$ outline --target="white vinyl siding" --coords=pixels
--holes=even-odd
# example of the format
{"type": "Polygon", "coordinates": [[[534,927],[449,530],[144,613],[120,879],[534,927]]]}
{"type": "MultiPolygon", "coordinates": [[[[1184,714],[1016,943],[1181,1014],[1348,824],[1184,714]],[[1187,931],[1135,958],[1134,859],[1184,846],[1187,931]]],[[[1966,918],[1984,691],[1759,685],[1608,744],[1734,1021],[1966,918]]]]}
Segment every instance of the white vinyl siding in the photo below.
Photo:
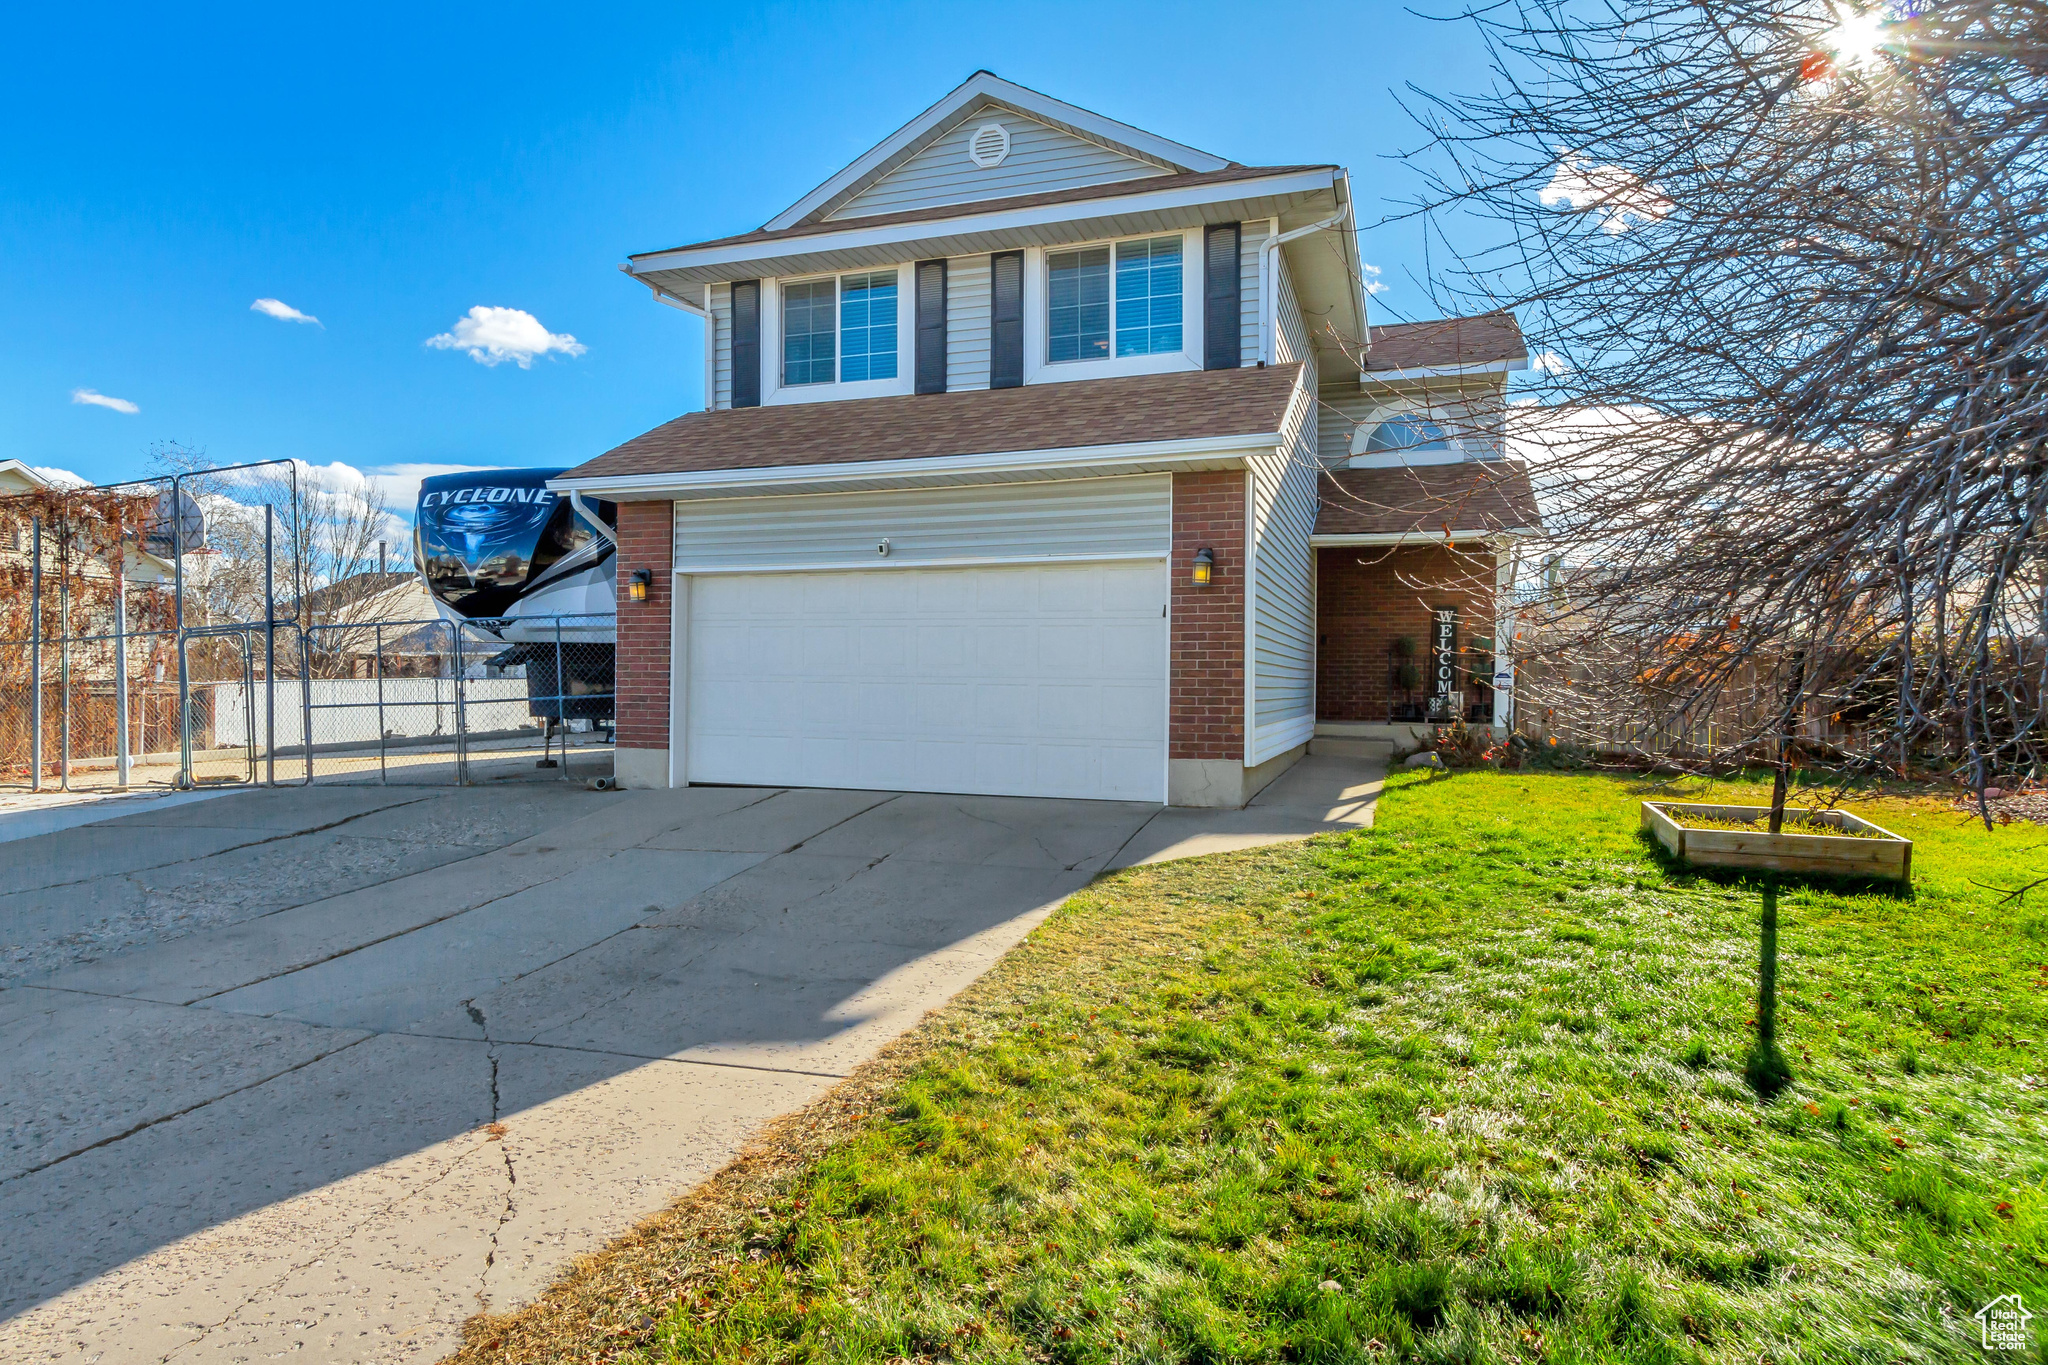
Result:
{"type": "Polygon", "coordinates": [[[977,111],[826,217],[834,220],[1117,182],[1168,174],[1167,170],[1008,111],[991,108],[977,111]],[[975,130],[988,123],[1001,123],[1010,133],[1010,152],[1000,165],[984,170],[969,159],[967,145],[975,130]]]}
{"type": "Polygon", "coordinates": [[[1281,364],[1312,359],[1312,347],[1287,265],[1284,247],[1273,253],[1275,298],[1275,364],[1281,364]]]}
{"type": "Polygon", "coordinates": [[[709,406],[715,410],[730,409],[732,393],[732,332],[731,285],[715,284],[710,289],[710,310],[712,318],[713,344],[713,390],[709,406]]]}
{"type": "Polygon", "coordinates": [[[828,568],[889,569],[986,561],[1121,559],[1165,556],[1170,548],[1170,476],[1143,476],[917,490],[693,500],[676,503],[675,567],[689,573],[828,568]],[[884,537],[891,543],[888,556],[877,551],[884,537]]]}
{"type": "Polygon", "coordinates": [[[1464,458],[1477,460],[1498,459],[1506,454],[1501,428],[1505,396],[1504,385],[1475,387],[1468,381],[1459,386],[1436,389],[1413,383],[1397,386],[1361,386],[1347,374],[1323,391],[1318,456],[1323,464],[1342,469],[1351,455],[1351,444],[1360,427],[1391,411],[1417,411],[1447,427],[1464,458]]]}
{"type": "Polygon", "coordinates": [[[1268,234],[1266,221],[1260,220],[1241,224],[1241,288],[1240,297],[1241,363],[1248,367],[1256,365],[1260,359],[1260,256],[1268,234]]]}
{"type": "Polygon", "coordinates": [[[1314,361],[1312,357],[1287,414],[1280,451],[1251,460],[1252,532],[1254,551],[1252,634],[1252,715],[1245,762],[1252,767],[1307,741],[1313,731],[1315,715],[1315,560],[1310,541],[1318,506],[1314,361]]]}
{"type": "Polygon", "coordinates": [[[947,388],[952,391],[987,388],[990,376],[991,313],[992,305],[990,256],[984,255],[949,258],[947,270],[947,388]]]}

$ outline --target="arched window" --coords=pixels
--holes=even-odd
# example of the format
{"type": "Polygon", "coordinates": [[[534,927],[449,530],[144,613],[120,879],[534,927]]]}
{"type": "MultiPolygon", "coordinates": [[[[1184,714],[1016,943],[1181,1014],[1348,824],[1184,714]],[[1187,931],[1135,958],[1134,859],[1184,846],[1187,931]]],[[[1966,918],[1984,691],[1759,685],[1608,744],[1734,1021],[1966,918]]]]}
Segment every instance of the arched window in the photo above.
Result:
{"type": "Polygon", "coordinates": [[[1451,449],[1451,440],[1440,425],[1416,414],[1405,413],[1384,419],[1372,427],[1359,452],[1365,454],[1406,454],[1424,451],[1445,451],[1451,449]]]}

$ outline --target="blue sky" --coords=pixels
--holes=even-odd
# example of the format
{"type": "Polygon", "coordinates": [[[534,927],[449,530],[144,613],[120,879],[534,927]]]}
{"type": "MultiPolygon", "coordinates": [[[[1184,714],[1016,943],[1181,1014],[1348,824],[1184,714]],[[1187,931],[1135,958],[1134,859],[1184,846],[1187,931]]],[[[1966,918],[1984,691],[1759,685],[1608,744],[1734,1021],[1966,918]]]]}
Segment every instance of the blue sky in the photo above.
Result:
{"type": "MultiPolygon", "coordinates": [[[[1406,80],[1437,89],[1482,83],[1481,57],[1469,33],[1381,3],[1138,7],[1092,4],[1016,6],[921,5],[348,7],[30,7],[16,13],[0,63],[7,127],[0,156],[0,455],[106,482],[141,472],[149,443],[174,438],[224,463],[289,456],[376,471],[427,465],[573,464],[701,403],[701,326],[617,274],[625,254],[754,228],[979,68],[1247,164],[1338,160],[1352,169],[1363,221],[1414,187],[1408,172],[1381,159],[1417,138],[1389,91],[1406,80]],[[583,350],[490,367],[427,343],[479,306],[522,309],[583,350]],[[251,311],[266,297],[319,319],[317,326],[251,311]],[[134,413],[72,400],[81,388],[134,406],[134,413]]],[[[1379,318],[1431,315],[1407,276],[1425,270],[1418,233],[1404,224],[1367,231],[1361,254],[1384,272],[1379,318]]]]}

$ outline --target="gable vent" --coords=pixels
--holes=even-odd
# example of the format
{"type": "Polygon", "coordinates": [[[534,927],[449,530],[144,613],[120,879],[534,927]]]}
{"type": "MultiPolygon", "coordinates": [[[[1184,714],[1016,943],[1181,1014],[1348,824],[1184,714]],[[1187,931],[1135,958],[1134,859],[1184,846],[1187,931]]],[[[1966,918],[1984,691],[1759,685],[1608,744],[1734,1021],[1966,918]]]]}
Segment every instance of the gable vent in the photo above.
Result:
{"type": "Polygon", "coordinates": [[[1005,160],[1010,149],[1010,136],[1006,127],[995,122],[978,127],[969,140],[968,147],[969,159],[977,166],[984,169],[994,168],[1005,160]]]}

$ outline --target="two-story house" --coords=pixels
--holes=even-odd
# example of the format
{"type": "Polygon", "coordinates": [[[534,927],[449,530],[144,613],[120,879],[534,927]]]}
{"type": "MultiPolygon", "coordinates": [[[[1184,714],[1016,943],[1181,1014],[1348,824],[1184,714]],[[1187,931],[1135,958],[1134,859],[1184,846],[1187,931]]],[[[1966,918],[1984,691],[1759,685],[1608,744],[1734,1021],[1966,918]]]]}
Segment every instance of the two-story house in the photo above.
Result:
{"type": "Polygon", "coordinates": [[[1493,636],[1495,584],[1510,537],[1535,519],[1526,475],[1503,459],[1500,424],[1507,371],[1526,362],[1510,316],[1370,328],[1349,175],[1337,165],[1242,166],[980,72],[756,231],[632,257],[624,270],[705,327],[705,406],[565,473],[550,486],[619,503],[618,774],[628,786],[778,784],[1241,805],[1300,755],[1319,727],[1373,733],[1421,710],[1432,687],[1505,722],[1506,696],[1469,683],[1474,642],[1493,636]]]}

